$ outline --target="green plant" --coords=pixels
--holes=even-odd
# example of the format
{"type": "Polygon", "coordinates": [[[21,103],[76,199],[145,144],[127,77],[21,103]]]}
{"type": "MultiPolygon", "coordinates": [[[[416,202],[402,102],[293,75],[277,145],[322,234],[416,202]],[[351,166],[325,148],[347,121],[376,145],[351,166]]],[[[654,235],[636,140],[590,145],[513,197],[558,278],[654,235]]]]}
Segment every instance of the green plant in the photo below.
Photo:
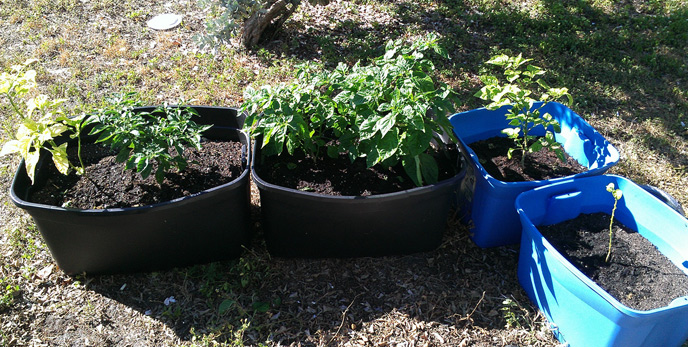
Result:
{"type": "Polygon", "coordinates": [[[21,294],[21,290],[19,286],[12,281],[11,278],[4,277],[0,277],[0,312],[11,307],[15,302],[16,298],[21,294]]]}
{"type": "MultiPolygon", "coordinates": [[[[50,152],[54,163],[59,172],[66,175],[73,166],[69,162],[67,154],[67,142],[57,145],[54,139],[70,130],[78,130],[72,134],[78,135],[83,117],[68,118],[60,108],[65,99],[50,100],[47,95],[39,95],[26,101],[22,98],[32,89],[36,87],[36,70],[27,70],[28,66],[34,63],[36,59],[29,59],[22,65],[13,65],[11,73],[4,73],[0,75],[0,94],[3,94],[8,101],[14,114],[18,117],[16,134],[12,135],[12,130],[10,124],[3,124],[4,129],[13,139],[6,142],[0,152],[0,156],[9,154],[18,153],[25,161],[25,167],[30,180],[34,183],[35,170],[42,148],[50,152]]],[[[83,164],[77,169],[77,173],[83,173],[83,164]]]]}
{"type": "MultiPolygon", "coordinates": [[[[201,148],[201,133],[211,127],[210,125],[199,125],[190,119],[198,113],[191,107],[172,107],[166,104],[156,109],[152,112],[140,112],[134,109],[139,104],[134,93],[113,95],[108,107],[95,111],[87,122],[95,124],[90,134],[99,134],[98,142],[108,143],[112,149],[117,152],[116,161],[126,163],[126,169],[137,170],[145,180],[151,174],[156,163],[155,179],[158,183],[162,183],[166,173],[173,167],[179,170],[184,170],[188,164],[183,155],[185,147],[201,148]]],[[[180,101],[180,106],[186,103],[180,101]]]]}
{"type": "Polygon", "coordinates": [[[614,183],[610,183],[606,186],[606,190],[611,193],[615,201],[613,207],[610,220],[609,231],[609,238],[608,251],[606,256],[605,261],[608,262],[611,254],[612,243],[612,239],[613,235],[612,228],[614,219],[615,211],[616,210],[618,201],[622,198],[623,192],[619,189],[615,189],[614,183]]]}
{"type": "Polygon", "coordinates": [[[376,165],[393,166],[400,162],[408,175],[417,186],[437,182],[438,168],[434,158],[427,153],[433,144],[444,150],[443,136],[456,141],[446,114],[453,112],[457,97],[446,84],[435,82],[430,75],[434,70],[434,64],[426,56],[431,50],[447,59],[447,53],[437,43],[437,36],[430,35],[409,45],[402,45],[400,40],[388,42],[384,55],[374,59],[370,65],[361,66],[360,62],[351,67],[341,63],[332,71],[316,72],[312,65],[301,65],[294,82],[273,87],[265,85],[258,90],[247,88],[242,109],[249,113],[245,126],[252,136],[262,135],[263,155],[280,155],[285,149],[291,156],[298,149],[315,161],[325,152],[332,158],[346,152],[352,162],[358,158],[365,158],[368,168],[376,165]]]}
{"type": "Polygon", "coordinates": [[[206,35],[199,35],[194,38],[201,46],[213,47],[219,42],[227,41],[238,33],[242,23],[263,8],[265,1],[257,0],[198,0],[199,7],[207,9],[211,13],[211,17],[207,19],[205,23],[206,35]]]}
{"type": "Polygon", "coordinates": [[[520,54],[516,57],[512,57],[502,54],[493,57],[485,63],[503,68],[503,81],[495,75],[485,74],[479,78],[486,85],[474,95],[491,103],[486,106],[487,109],[494,110],[504,106],[512,106],[505,115],[511,127],[501,131],[514,141],[515,147],[510,148],[507,155],[510,160],[514,151],[521,150],[521,165],[524,165],[527,153],[537,152],[545,148],[555,152],[561,160],[565,160],[561,145],[556,142],[554,134],[560,132],[560,124],[548,113],[541,114],[540,110],[551,100],[557,100],[566,96],[570,105],[573,99],[566,88],[550,88],[545,81],[537,77],[545,74],[544,70],[536,66],[531,65],[523,66],[532,59],[524,59],[520,54]],[[538,100],[544,102],[536,107],[537,100],[531,96],[539,86],[544,89],[538,100]],[[546,131],[544,136],[538,136],[532,135],[532,130],[538,126],[542,126],[546,131]]]}
{"type": "Polygon", "coordinates": [[[506,328],[520,328],[524,327],[523,321],[528,328],[532,328],[532,324],[528,318],[528,311],[524,308],[515,300],[511,298],[506,298],[502,303],[503,306],[499,309],[502,311],[502,315],[506,322],[506,328]]]}

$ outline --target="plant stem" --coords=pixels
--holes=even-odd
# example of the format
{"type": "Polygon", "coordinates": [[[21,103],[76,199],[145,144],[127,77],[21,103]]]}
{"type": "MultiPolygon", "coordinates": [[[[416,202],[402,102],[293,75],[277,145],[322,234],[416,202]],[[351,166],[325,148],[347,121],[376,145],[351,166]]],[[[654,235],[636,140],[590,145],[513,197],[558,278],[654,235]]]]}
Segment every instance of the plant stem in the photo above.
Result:
{"type": "Polygon", "coordinates": [[[423,182],[422,177],[421,166],[420,159],[418,155],[417,154],[414,158],[416,166],[416,171],[417,179],[419,183],[419,186],[422,186],[423,182]]]}
{"type": "Polygon", "coordinates": [[[522,126],[523,137],[522,148],[521,167],[525,168],[525,161],[527,153],[528,143],[528,127],[526,126],[522,126]]]}
{"type": "Polygon", "coordinates": [[[616,198],[615,200],[610,220],[609,233],[609,240],[608,251],[604,262],[608,262],[610,257],[612,244],[612,228],[614,217],[615,212],[617,205],[618,200],[616,198]]]}
{"type": "Polygon", "coordinates": [[[78,146],[77,150],[77,154],[80,164],[82,171],[82,173],[86,174],[85,173],[85,167],[82,159],[81,152],[82,143],[81,142],[81,138],[80,133],[78,137],[77,135],[77,146],[78,146]]]}

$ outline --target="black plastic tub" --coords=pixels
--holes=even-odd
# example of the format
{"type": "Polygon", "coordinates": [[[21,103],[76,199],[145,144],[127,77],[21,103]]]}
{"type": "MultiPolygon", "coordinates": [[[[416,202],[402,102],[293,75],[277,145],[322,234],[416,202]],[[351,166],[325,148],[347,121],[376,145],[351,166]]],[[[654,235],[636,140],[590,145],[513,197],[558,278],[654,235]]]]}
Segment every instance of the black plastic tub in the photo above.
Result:
{"type": "Polygon", "coordinates": [[[465,173],[465,166],[462,160],[460,173],[455,176],[432,185],[392,193],[362,197],[358,196],[328,196],[284,187],[266,182],[257,175],[255,169],[260,157],[259,141],[254,141],[254,147],[251,173],[260,193],[262,224],[268,250],[273,256],[288,257],[349,257],[399,255],[433,250],[441,243],[450,209],[465,173]]]}
{"type": "MultiPolygon", "coordinates": [[[[31,215],[59,267],[67,274],[87,273],[91,274],[120,273],[165,269],[238,257],[251,235],[250,208],[249,164],[245,161],[242,175],[231,182],[188,196],[157,204],[139,207],[92,210],[71,209],[28,202],[27,198],[34,187],[40,187],[45,180],[49,158],[42,157],[37,169],[35,186],[31,185],[22,161],[13,180],[10,192],[12,201],[31,215]]],[[[241,126],[243,121],[237,118],[237,109],[218,107],[194,107],[201,115],[194,120],[201,124],[216,124],[203,135],[212,139],[241,140],[246,152],[246,158],[250,158],[250,140],[246,133],[236,128],[241,126]]],[[[149,112],[153,108],[140,108],[149,112]]]]}

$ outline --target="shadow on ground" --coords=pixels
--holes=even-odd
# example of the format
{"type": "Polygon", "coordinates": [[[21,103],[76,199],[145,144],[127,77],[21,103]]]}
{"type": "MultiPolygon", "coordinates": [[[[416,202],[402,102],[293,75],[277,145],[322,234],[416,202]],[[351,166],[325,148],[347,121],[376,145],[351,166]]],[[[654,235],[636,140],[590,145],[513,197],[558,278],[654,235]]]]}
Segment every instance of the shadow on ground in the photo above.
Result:
{"type": "MultiPolygon", "coordinates": [[[[163,322],[174,330],[180,340],[189,341],[195,332],[220,336],[219,341],[241,340],[245,343],[276,342],[287,344],[296,342],[306,345],[342,344],[348,341],[397,338],[402,342],[423,336],[435,344],[457,345],[467,338],[467,330],[502,329],[507,323],[507,311],[513,314],[510,324],[532,325],[535,312],[518,284],[516,275],[518,252],[516,246],[481,250],[470,241],[465,227],[456,222],[447,228],[444,243],[436,251],[405,256],[345,259],[271,259],[260,241],[239,260],[148,274],[94,277],[88,287],[94,291],[163,322]],[[512,299],[511,307],[505,304],[504,299],[512,299]]],[[[491,336],[473,337],[472,343],[491,336]]]]}

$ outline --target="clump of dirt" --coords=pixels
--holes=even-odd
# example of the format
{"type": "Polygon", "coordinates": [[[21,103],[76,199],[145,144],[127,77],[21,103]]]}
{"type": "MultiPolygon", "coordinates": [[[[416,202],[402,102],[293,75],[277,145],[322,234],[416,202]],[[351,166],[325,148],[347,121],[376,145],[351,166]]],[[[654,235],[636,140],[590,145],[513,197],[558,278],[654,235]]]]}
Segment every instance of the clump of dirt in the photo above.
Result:
{"type": "Polygon", "coordinates": [[[515,151],[511,159],[507,157],[508,149],[514,146],[513,140],[503,137],[494,137],[488,139],[475,142],[469,145],[479,158],[480,162],[488,173],[498,180],[508,182],[518,182],[525,181],[544,180],[571,175],[587,171],[587,168],[581,165],[573,158],[564,153],[566,161],[562,162],[554,152],[544,149],[540,151],[527,154],[525,161],[525,167],[521,165],[522,152],[515,151]]]}
{"type": "MultiPolygon", "coordinates": [[[[73,173],[67,176],[62,175],[51,165],[47,180],[43,187],[34,191],[29,198],[30,201],[49,205],[83,209],[98,209],[142,206],[167,201],[186,196],[227,183],[240,176],[244,166],[242,162],[242,143],[234,141],[203,141],[201,150],[186,148],[184,155],[190,165],[186,169],[181,171],[174,169],[167,174],[162,184],[158,184],[152,175],[143,180],[139,173],[125,169],[125,164],[116,162],[114,154],[103,144],[83,144],[82,149],[82,157],[86,166],[86,174],[80,176],[73,173]]],[[[78,162],[75,153],[70,153],[70,161],[78,162]]]]}
{"type": "Polygon", "coordinates": [[[608,249],[610,216],[603,213],[583,214],[576,218],[554,225],[538,227],[544,237],[577,268],[626,306],[640,310],[648,310],[666,306],[676,298],[688,295],[688,276],[675,265],[650,242],[638,233],[615,220],[613,226],[612,252],[608,263],[605,259],[608,249]]]}

